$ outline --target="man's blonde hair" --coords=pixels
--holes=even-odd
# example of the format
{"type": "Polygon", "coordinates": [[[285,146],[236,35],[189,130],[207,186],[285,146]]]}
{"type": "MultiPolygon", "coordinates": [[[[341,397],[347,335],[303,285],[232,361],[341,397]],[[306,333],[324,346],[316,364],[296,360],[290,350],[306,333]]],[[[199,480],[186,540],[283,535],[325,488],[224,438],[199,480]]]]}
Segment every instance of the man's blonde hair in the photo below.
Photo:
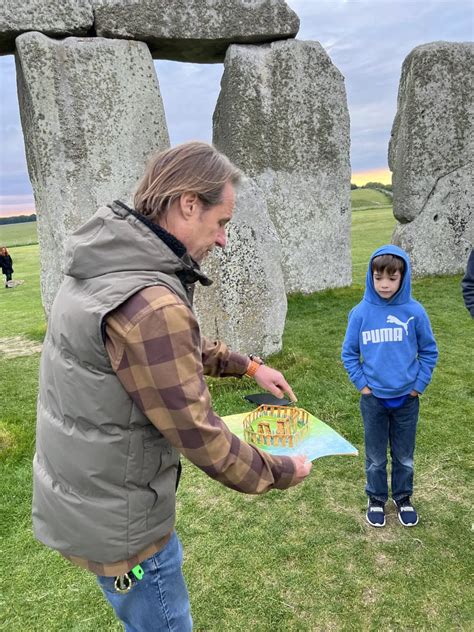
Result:
{"type": "Polygon", "coordinates": [[[154,155],[150,160],[134,196],[134,204],[137,211],[155,222],[164,216],[174,201],[186,192],[195,192],[204,204],[205,208],[218,204],[222,201],[222,192],[227,181],[236,185],[240,178],[240,171],[232,164],[228,158],[208,143],[194,141],[182,144],[154,155]]]}

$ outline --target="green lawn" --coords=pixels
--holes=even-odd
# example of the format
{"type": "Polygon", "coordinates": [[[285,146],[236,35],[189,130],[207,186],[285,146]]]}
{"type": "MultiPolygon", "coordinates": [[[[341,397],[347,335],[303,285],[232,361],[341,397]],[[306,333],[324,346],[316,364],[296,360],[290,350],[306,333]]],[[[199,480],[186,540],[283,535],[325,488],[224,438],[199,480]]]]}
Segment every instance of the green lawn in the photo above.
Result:
{"type": "Polygon", "coordinates": [[[372,189],[356,189],[351,191],[352,210],[358,210],[371,209],[381,207],[386,207],[392,205],[392,200],[390,196],[380,191],[372,189]]]}
{"type": "Polygon", "coordinates": [[[371,254],[377,247],[391,242],[391,235],[396,224],[396,221],[392,213],[391,207],[382,209],[373,209],[353,214],[352,237],[353,284],[359,287],[364,287],[368,261],[371,254]]]}
{"type": "MultiPolygon", "coordinates": [[[[2,311],[7,317],[2,319],[1,337],[22,335],[35,339],[41,340],[44,334],[45,324],[39,285],[39,246],[36,244],[27,246],[9,248],[9,252],[12,258],[14,271],[13,280],[25,280],[24,285],[13,288],[3,289],[4,282],[0,286],[0,303],[2,307],[2,311]]],[[[2,277],[3,282],[6,277],[2,277]]]]}
{"type": "MultiPolygon", "coordinates": [[[[348,311],[361,298],[363,278],[369,252],[389,240],[394,220],[388,210],[354,213],[353,241],[356,284],[350,288],[330,290],[307,296],[290,296],[283,351],[272,358],[272,364],[284,372],[299,398],[299,404],[331,425],[360,449],[360,457],[326,457],[315,462],[311,475],[304,484],[287,491],[252,497],[238,494],[215,483],[187,462],[178,494],[178,531],[185,549],[184,571],[189,586],[196,632],[312,632],[318,630],[472,630],[472,607],[468,577],[473,568],[468,546],[472,534],[470,509],[472,493],[470,429],[473,415],[472,362],[467,350],[472,349],[474,325],[461,300],[458,276],[428,278],[414,283],[414,294],[427,308],[440,349],[440,360],[432,384],[422,399],[416,458],[415,497],[422,520],[415,529],[403,529],[390,506],[386,529],[375,530],[365,523],[363,435],[358,408],[358,396],[346,378],[339,356],[348,311]]],[[[3,503],[1,527],[2,543],[1,629],[12,631],[99,631],[120,630],[92,577],[33,540],[30,527],[31,460],[34,449],[35,402],[39,354],[27,357],[0,360],[0,437],[3,445],[1,495],[3,503]]],[[[2,337],[41,331],[43,319],[38,293],[37,246],[14,249],[16,276],[27,281],[13,291],[0,289],[3,319],[2,337]]],[[[245,380],[209,380],[216,410],[223,415],[248,409],[242,395],[256,390],[253,381],[245,380]]]]}
{"type": "Polygon", "coordinates": [[[13,246],[20,246],[34,244],[38,243],[37,230],[37,221],[33,222],[29,222],[12,224],[0,224],[0,246],[6,246],[10,251],[13,246]]]}

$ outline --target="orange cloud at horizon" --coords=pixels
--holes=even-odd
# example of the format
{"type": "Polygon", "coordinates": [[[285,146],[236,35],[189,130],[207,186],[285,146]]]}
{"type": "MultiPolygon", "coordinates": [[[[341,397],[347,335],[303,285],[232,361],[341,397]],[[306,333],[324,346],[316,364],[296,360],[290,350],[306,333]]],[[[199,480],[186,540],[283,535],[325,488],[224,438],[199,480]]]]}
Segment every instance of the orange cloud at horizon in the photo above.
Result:
{"type": "MultiPolygon", "coordinates": [[[[0,217],[8,217],[18,215],[29,215],[36,212],[33,195],[20,195],[16,196],[10,195],[0,195],[0,217]]],[[[391,184],[392,180],[392,176],[391,171],[387,168],[380,168],[363,171],[353,172],[350,181],[358,186],[362,186],[369,182],[379,182],[383,184],[391,184]]]]}
{"type": "Polygon", "coordinates": [[[351,182],[358,186],[362,186],[369,182],[379,182],[383,184],[391,184],[392,180],[392,175],[391,171],[387,168],[380,168],[376,169],[371,169],[366,171],[352,172],[351,182]]]}
{"type": "Polygon", "coordinates": [[[36,212],[34,200],[32,195],[20,195],[16,196],[12,195],[0,195],[0,217],[8,217],[18,215],[30,215],[36,212]]]}

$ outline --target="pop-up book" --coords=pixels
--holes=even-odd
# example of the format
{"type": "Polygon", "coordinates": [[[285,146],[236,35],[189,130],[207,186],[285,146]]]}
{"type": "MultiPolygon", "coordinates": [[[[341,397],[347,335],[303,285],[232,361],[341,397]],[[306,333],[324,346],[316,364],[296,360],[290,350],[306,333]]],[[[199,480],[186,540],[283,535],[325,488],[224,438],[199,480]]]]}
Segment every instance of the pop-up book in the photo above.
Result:
{"type": "Polygon", "coordinates": [[[225,423],[233,433],[248,442],[272,454],[278,455],[293,456],[300,454],[306,455],[309,460],[331,455],[358,455],[358,450],[328,425],[305,410],[295,406],[279,406],[268,404],[263,404],[251,412],[236,414],[223,417],[225,423]]]}

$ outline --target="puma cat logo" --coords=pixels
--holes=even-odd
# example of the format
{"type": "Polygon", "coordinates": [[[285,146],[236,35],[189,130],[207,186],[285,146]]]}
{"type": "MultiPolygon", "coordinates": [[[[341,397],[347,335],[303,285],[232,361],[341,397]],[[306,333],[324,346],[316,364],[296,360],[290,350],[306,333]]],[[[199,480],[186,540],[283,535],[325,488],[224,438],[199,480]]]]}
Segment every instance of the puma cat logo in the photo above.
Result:
{"type": "Polygon", "coordinates": [[[405,331],[405,334],[408,335],[408,324],[412,319],[413,321],[414,317],[410,317],[406,322],[400,321],[396,316],[390,315],[387,318],[387,323],[392,324],[396,324],[403,327],[405,331]]]}

